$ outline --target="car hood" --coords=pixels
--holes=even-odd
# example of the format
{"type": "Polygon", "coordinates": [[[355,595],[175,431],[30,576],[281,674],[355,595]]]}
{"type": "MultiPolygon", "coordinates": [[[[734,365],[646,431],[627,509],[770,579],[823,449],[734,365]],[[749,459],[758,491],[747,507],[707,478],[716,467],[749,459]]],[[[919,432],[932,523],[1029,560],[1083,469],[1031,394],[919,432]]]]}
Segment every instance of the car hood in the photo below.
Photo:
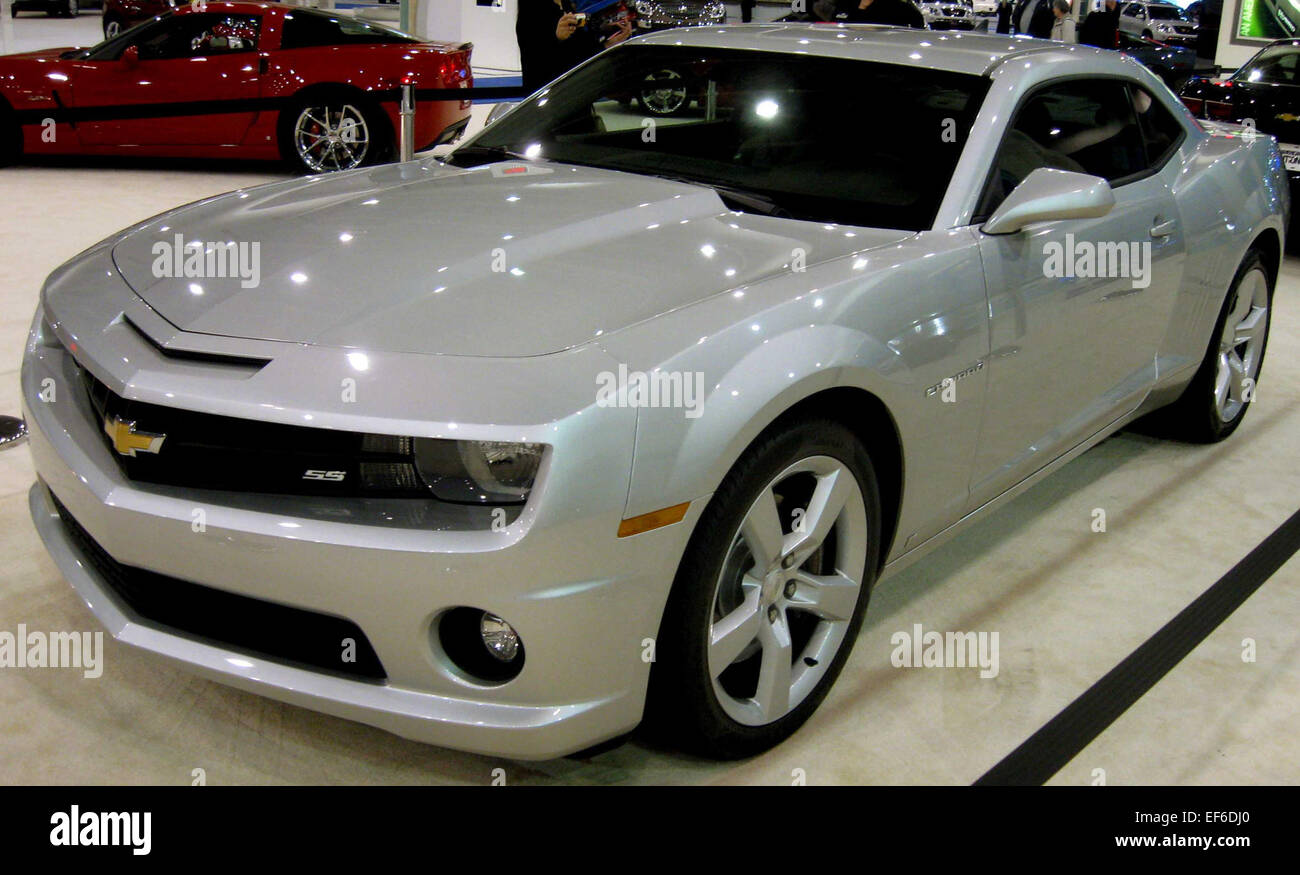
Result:
{"type": "Polygon", "coordinates": [[[0,57],[0,61],[21,60],[59,60],[61,55],[68,52],[85,51],[82,47],[65,46],[4,55],[0,57]]]}
{"type": "Polygon", "coordinates": [[[639,175],[543,162],[496,163],[471,169],[452,168],[430,160],[286,182],[232,193],[166,213],[128,231],[112,246],[113,262],[130,287],[169,322],[187,333],[445,355],[535,356],[567,349],[659,315],[790,270],[793,263],[815,263],[902,239],[912,232],[867,230],[730,212],[709,188],[639,175]],[[192,257],[195,243],[214,253],[211,260],[192,257]]]}

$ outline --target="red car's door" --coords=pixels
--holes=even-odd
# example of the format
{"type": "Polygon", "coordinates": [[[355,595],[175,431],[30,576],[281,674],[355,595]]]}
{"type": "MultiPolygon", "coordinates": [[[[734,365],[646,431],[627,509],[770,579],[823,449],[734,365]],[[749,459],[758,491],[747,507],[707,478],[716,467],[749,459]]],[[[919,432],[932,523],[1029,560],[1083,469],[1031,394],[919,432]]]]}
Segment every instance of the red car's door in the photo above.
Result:
{"type": "Polygon", "coordinates": [[[78,112],[91,110],[77,125],[83,144],[102,146],[139,146],[234,145],[241,142],[256,114],[259,80],[261,15],[192,12],[168,16],[119,44],[76,63],[70,79],[72,105],[78,112]]]}

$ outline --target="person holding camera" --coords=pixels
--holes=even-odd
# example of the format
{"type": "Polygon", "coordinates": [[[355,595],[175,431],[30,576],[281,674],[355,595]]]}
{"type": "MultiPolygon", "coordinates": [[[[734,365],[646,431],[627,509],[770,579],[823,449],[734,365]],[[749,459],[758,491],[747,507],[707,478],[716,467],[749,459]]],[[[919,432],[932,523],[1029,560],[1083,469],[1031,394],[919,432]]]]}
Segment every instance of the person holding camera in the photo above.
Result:
{"type": "Polygon", "coordinates": [[[572,0],[520,0],[516,26],[516,35],[520,50],[523,84],[530,92],[537,90],[605,48],[623,41],[631,35],[631,24],[625,20],[618,22],[618,29],[604,39],[594,33],[585,14],[576,13],[572,0]]]}

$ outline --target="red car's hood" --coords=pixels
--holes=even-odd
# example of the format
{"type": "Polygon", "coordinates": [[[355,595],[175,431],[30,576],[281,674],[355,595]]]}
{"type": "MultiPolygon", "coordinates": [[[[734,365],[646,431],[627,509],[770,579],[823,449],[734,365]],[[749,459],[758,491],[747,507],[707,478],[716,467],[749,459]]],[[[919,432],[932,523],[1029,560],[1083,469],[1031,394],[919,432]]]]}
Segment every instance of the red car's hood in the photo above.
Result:
{"type": "Polygon", "coordinates": [[[73,51],[82,51],[84,47],[67,46],[61,47],[44,49],[27,52],[17,53],[0,56],[0,63],[11,60],[59,60],[62,53],[73,51]]]}

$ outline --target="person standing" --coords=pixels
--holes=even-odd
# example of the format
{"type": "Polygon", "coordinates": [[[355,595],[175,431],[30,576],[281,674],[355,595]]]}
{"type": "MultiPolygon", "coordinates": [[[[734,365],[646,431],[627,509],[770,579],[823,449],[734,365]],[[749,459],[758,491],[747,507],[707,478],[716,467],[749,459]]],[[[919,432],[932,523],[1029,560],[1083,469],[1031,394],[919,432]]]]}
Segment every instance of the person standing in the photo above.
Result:
{"type": "Polygon", "coordinates": [[[751,23],[753,19],[753,13],[756,0],[741,0],[740,4],[742,17],[742,23],[751,23]]]}
{"type": "Polygon", "coordinates": [[[605,48],[623,41],[632,33],[629,22],[621,21],[616,32],[602,39],[587,26],[587,18],[576,15],[572,0],[520,0],[516,26],[516,35],[520,50],[523,84],[530,92],[537,90],[605,48]]]}
{"type": "Polygon", "coordinates": [[[858,0],[857,4],[849,8],[847,21],[851,23],[862,23],[881,24],[921,28],[925,28],[924,18],[918,9],[908,0],[858,0]]]}
{"type": "Polygon", "coordinates": [[[1050,39],[1066,43],[1077,43],[1075,22],[1072,16],[1072,9],[1071,0],[1052,0],[1052,10],[1055,20],[1052,27],[1050,39]]]}
{"type": "Polygon", "coordinates": [[[997,9],[997,18],[996,33],[1001,34],[1010,34],[1011,30],[1011,21],[1013,10],[1012,3],[1008,0],[1000,0],[997,9]]]}
{"type": "Polygon", "coordinates": [[[1080,43],[1108,49],[1117,49],[1119,9],[1117,0],[1105,0],[1104,8],[1089,12],[1080,29],[1078,39],[1080,43]]]}

